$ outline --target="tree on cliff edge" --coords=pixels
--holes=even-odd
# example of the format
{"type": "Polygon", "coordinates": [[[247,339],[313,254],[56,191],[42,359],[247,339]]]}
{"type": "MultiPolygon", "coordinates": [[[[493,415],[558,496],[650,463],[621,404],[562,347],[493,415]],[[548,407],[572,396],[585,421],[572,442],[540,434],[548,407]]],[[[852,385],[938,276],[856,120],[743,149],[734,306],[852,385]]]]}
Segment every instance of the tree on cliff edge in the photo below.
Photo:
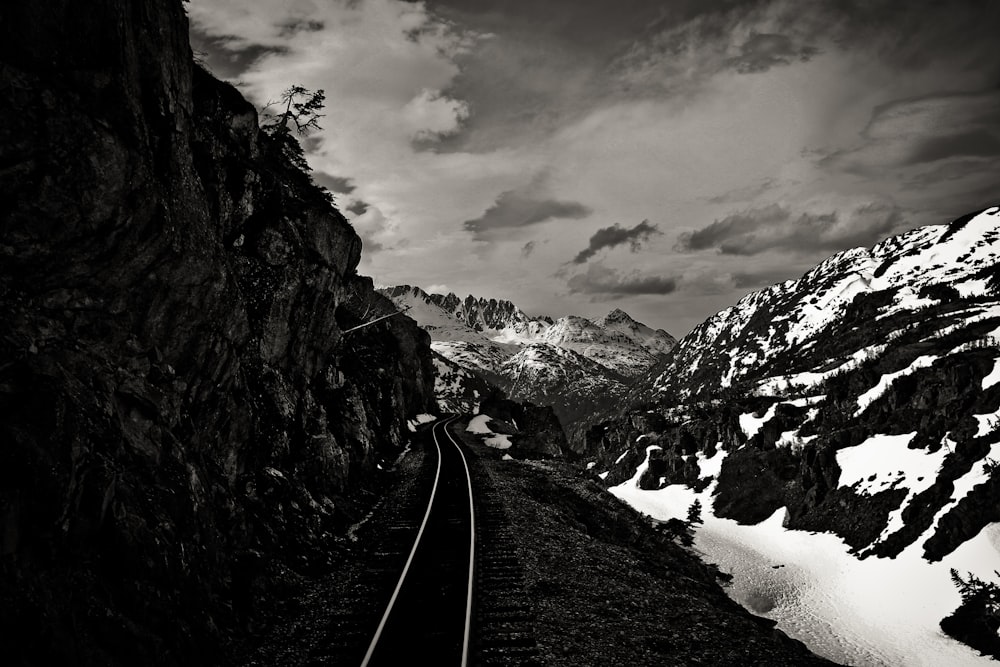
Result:
{"type": "Polygon", "coordinates": [[[325,90],[311,91],[300,85],[292,85],[283,92],[278,100],[268,102],[260,111],[261,129],[278,142],[283,155],[304,173],[310,170],[302,149],[292,130],[298,135],[305,135],[312,131],[322,129],[318,122],[324,115],[319,112],[325,107],[325,90]]]}
{"type": "Polygon", "coordinates": [[[293,125],[298,135],[305,135],[311,131],[322,129],[318,122],[324,115],[319,113],[325,106],[325,93],[323,88],[313,92],[300,85],[293,85],[282,92],[279,100],[268,102],[261,111],[261,127],[270,134],[281,132],[289,132],[293,125]],[[274,113],[273,108],[284,109],[279,113],[274,113]]]}

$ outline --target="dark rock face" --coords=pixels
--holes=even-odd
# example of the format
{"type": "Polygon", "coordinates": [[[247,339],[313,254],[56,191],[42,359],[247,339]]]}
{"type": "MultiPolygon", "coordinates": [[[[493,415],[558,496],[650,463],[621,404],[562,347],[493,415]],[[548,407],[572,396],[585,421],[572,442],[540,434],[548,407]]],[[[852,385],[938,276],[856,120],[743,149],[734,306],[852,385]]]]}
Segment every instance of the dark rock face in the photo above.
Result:
{"type": "Polygon", "coordinates": [[[9,663],[175,664],[224,662],[223,643],[245,632],[259,610],[256,599],[278,569],[322,569],[329,536],[356,517],[358,490],[376,484],[376,464],[401,450],[406,415],[435,411],[429,337],[403,316],[344,334],[360,321],[361,304],[376,299],[370,281],[356,276],[361,240],[306,175],[285,164],[269,137],[258,133],[255,110],[236,91],[192,65],[185,14],[179,0],[138,3],[110,0],[81,4],[58,0],[43,5],[5,4],[0,11],[0,147],[0,471],[0,632],[18,638],[9,663]]]}
{"type": "Polygon", "coordinates": [[[502,393],[498,392],[489,396],[480,403],[480,412],[498,421],[513,425],[513,431],[511,440],[513,453],[523,458],[538,458],[561,457],[567,450],[567,440],[559,420],[551,407],[518,402],[505,398],[502,393]]]}

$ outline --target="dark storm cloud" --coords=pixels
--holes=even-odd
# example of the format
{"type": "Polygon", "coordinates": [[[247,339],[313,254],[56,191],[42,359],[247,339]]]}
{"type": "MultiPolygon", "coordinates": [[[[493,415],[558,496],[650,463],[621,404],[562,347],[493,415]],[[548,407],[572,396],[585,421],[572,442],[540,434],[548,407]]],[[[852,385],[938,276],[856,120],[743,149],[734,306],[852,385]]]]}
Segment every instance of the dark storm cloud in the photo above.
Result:
{"type": "Polygon", "coordinates": [[[727,61],[728,65],[741,73],[754,73],[766,71],[776,66],[788,65],[795,61],[806,62],[820,52],[817,48],[806,44],[799,44],[788,35],[761,33],[753,33],[748,40],[739,47],[741,55],[731,58],[727,61]]]}
{"type": "Polygon", "coordinates": [[[657,275],[645,275],[635,272],[624,274],[600,264],[591,264],[585,273],[574,275],[566,282],[571,293],[610,296],[661,295],[673,293],[677,288],[677,280],[672,277],[657,275]]]}
{"type": "Polygon", "coordinates": [[[601,250],[607,248],[611,248],[628,243],[633,253],[640,249],[642,242],[647,241],[654,235],[663,235],[655,224],[650,224],[648,220],[644,220],[632,228],[628,230],[617,223],[609,227],[599,229],[590,239],[588,247],[578,253],[571,262],[578,264],[583,264],[593,257],[601,250]]]}
{"type": "Polygon", "coordinates": [[[325,187],[334,193],[343,194],[351,194],[356,189],[351,179],[336,176],[332,176],[322,172],[315,171],[311,174],[314,181],[319,185],[325,187]]]}
{"type": "MultiPolygon", "coordinates": [[[[916,5],[890,0],[853,1],[829,0],[801,3],[784,0],[748,0],[744,2],[699,3],[691,13],[667,13],[655,31],[638,41],[616,61],[620,75],[630,89],[689,95],[720,71],[759,72],[807,61],[821,52],[863,54],[890,68],[900,70],[921,70],[943,61],[957,62],[960,69],[983,73],[994,80],[1000,77],[1000,54],[995,47],[997,30],[1000,26],[1000,4],[992,0],[944,0],[916,5]]],[[[940,89],[953,89],[954,81],[941,81],[940,89]]]]}
{"type": "Polygon", "coordinates": [[[635,272],[624,274],[600,264],[591,264],[585,273],[574,275],[567,282],[570,293],[578,293],[609,297],[614,296],[663,295],[674,292],[677,288],[676,278],[659,275],[645,275],[635,272]]]}
{"type": "Polygon", "coordinates": [[[367,211],[369,207],[368,203],[361,200],[356,200],[346,207],[346,210],[358,216],[363,215],[367,211]]]}
{"type": "Polygon", "coordinates": [[[777,227],[787,222],[791,215],[789,210],[776,204],[764,208],[752,209],[739,213],[732,214],[701,229],[693,232],[685,232],[680,235],[676,249],[680,251],[694,251],[717,248],[724,254],[740,254],[726,252],[725,245],[735,239],[745,238],[763,227],[777,227]]]}
{"type": "Polygon", "coordinates": [[[537,198],[511,190],[503,193],[496,199],[494,204],[478,218],[463,222],[464,228],[480,238],[492,230],[518,228],[541,223],[555,219],[578,219],[587,217],[592,212],[590,208],[577,202],[537,198]]]}
{"type": "Polygon", "coordinates": [[[821,213],[809,212],[793,213],[790,209],[777,204],[747,210],[729,215],[699,230],[682,233],[674,249],[686,252],[713,249],[724,255],[754,255],[771,250],[786,250],[807,254],[820,251],[830,252],[863,245],[871,245],[898,228],[903,221],[902,213],[897,206],[875,202],[857,208],[846,214],[837,212],[821,213]]]}

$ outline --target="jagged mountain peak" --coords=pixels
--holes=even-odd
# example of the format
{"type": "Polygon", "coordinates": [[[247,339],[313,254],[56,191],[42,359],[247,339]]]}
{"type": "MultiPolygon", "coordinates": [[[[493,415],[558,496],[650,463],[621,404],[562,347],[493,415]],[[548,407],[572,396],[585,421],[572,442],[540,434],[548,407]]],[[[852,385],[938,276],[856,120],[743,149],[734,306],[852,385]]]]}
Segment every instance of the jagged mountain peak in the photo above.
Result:
{"type": "Polygon", "coordinates": [[[595,321],[596,324],[603,326],[608,324],[621,322],[626,323],[632,323],[637,322],[630,315],[621,309],[616,307],[603,317],[595,321]]]}
{"type": "Polygon", "coordinates": [[[607,331],[618,332],[647,349],[655,355],[666,355],[676,344],[676,339],[663,329],[654,329],[636,320],[623,310],[615,308],[602,318],[594,321],[597,326],[607,331]]]}
{"type": "Polygon", "coordinates": [[[557,411],[563,419],[573,420],[586,413],[581,406],[588,405],[595,411],[613,397],[624,395],[624,378],[638,378],[652,368],[676,342],[666,331],[650,329],[617,307],[599,321],[571,314],[555,320],[549,317],[531,317],[510,301],[471,296],[429,294],[420,288],[403,285],[384,289],[383,293],[400,306],[409,306],[408,313],[431,333],[433,349],[444,357],[494,382],[517,398],[561,406],[557,411]],[[542,383],[532,386],[524,380],[537,375],[534,370],[526,375],[524,370],[546,365],[550,366],[542,383]],[[552,378],[576,377],[572,383],[555,383],[552,378]]]}

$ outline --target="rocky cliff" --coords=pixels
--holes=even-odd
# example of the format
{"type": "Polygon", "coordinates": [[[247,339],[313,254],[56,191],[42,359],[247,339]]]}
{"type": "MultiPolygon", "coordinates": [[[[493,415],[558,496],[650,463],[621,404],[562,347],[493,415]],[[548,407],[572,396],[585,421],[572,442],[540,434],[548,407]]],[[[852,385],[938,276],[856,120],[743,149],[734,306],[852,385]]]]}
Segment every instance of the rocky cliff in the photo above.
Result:
{"type": "Polygon", "coordinates": [[[6,664],[161,664],[225,662],[224,644],[253,628],[261,597],[281,579],[276,572],[323,568],[329,537],[357,517],[365,490],[377,486],[377,465],[401,450],[406,416],[435,409],[429,337],[405,316],[347,332],[362,321],[352,304],[380,298],[357,272],[361,240],[307,176],[285,162],[273,139],[259,132],[255,109],[237,93],[193,64],[181,0],[56,2],[4,4],[0,11],[0,441],[0,629],[6,664]]]}

